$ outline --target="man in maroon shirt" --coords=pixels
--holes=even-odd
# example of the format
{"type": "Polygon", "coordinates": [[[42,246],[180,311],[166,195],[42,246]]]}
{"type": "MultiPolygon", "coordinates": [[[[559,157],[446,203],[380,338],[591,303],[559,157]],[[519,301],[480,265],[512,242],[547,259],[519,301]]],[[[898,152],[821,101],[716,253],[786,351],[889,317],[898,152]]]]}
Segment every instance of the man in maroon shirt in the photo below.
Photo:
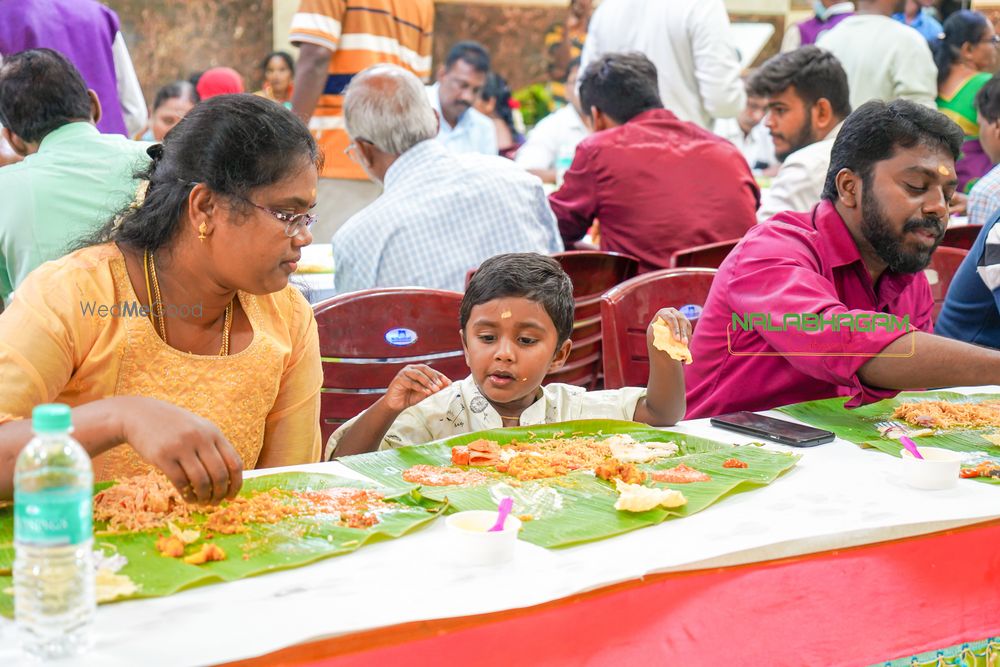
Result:
{"type": "Polygon", "coordinates": [[[848,408],[894,396],[899,390],[1000,383],[1000,353],[931,334],[933,301],[924,271],[943,236],[950,215],[948,206],[957,184],[955,164],[964,135],[958,126],[941,114],[904,99],[891,102],[869,101],[847,118],[834,144],[822,202],[807,213],[782,213],[751,230],[721,265],[692,339],[693,364],[686,369],[688,419],[744,410],[763,410],[801,401],[848,396],[848,408]]]}
{"type": "Polygon", "coordinates": [[[580,144],[560,190],[550,196],[550,204],[558,220],[564,243],[568,249],[581,239],[596,218],[599,222],[601,249],[630,254],[640,259],[640,272],[667,267],[675,250],[741,237],[754,223],[760,192],[737,147],[694,124],[680,120],[664,108],[659,97],[656,66],[642,54],[606,54],[588,66],[580,80],[580,100],[594,133],[580,144]]]}

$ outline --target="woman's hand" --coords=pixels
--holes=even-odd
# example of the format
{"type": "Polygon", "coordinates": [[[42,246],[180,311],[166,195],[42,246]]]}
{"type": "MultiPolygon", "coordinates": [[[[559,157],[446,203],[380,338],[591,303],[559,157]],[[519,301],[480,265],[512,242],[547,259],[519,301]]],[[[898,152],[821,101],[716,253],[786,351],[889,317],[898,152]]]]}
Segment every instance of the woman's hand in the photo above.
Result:
{"type": "Polygon", "coordinates": [[[122,404],[122,437],[145,461],[161,470],[177,488],[188,502],[210,503],[214,504],[235,496],[241,488],[243,464],[240,456],[215,424],[182,408],[156,399],[140,397],[119,397],[122,404]]]}
{"type": "Polygon", "coordinates": [[[401,369],[389,385],[385,394],[380,400],[387,408],[398,413],[418,403],[424,399],[440,391],[451,384],[451,380],[436,370],[424,364],[408,365],[401,369]]]}

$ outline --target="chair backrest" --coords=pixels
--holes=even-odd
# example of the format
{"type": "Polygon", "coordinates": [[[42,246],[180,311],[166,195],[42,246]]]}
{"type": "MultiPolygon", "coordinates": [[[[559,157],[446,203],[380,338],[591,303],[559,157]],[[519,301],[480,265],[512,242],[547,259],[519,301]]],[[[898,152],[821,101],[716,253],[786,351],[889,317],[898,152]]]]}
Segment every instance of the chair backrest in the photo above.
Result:
{"type": "MultiPolygon", "coordinates": [[[[601,307],[603,326],[603,363],[605,388],[612,389],[628,386],[646,386],[648,379],[649,365],[646,330],[655,313],[663,307],[673,307],[682,310],[686,306],[696,306],[699,313],[706,300],[717,270],[709,268],[682,268],[660,270],[644,274],[619,285],[602,296],[601,307]]],[[[692,317],[692,324],[696,326],[696,319],[692,317]]]]}
{"type": "Polygon", "coordinates": [[[391,380],[404,365],[424,362],[455,381],[467,377],[468,371],[462,351],[459,327],[460,293],[442,290],[415,288],[381,288],[339,295],[315,305],[314,311],[317,321],[324,378],[321,396],[321,428],[324,446],[330,434],[340,425],[373,404],[384,392],[391,380]]]}
{"type": "Polygon", "coordinates": [[[574,326],[571,338],[573,345],[569,358],[563,368],[546,376],[544,383],[558,382],[582,386],[593,389],[599,385],[602,371],[602,342],[601,297],[607,290],[636,275],[639,263],[635,257],[618,253],[598,251],[568,251],[552,255],[572,279],[575,303],[574,326]]]}
{"type": "Polygon", "coordinates": [[[970,250],[975,242],[983,226],[981,225],[965,225],[954,227],[948,227],[945,232],[941,246],[970,250]]]}
{"type": "Polygon", "coordinates": [[[737,244],[740,239],[733,239],[679,250],[672,254],[670,262],[670,268],[698,267],[718,268],[723,261],[737,244]]]}
{"type": "Polygon", "coordinates": [[[925,272],[931,287],[935,305],[932,314],[932,321],[936,322],[938,316],[941,310],[951,282],[955,274],[968,252],[962,249],[949,247],[939,246],[933,254],[930,264],[925,272]]]}

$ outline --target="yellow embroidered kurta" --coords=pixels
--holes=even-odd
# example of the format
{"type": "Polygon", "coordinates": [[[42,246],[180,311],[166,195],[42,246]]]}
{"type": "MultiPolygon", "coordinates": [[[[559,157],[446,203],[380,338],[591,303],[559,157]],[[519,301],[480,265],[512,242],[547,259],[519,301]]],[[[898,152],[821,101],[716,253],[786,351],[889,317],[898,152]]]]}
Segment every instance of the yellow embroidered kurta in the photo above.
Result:
{"type": "MultiPolygon", "coordinates": [[[[254,337],[248,348],[226,357],[194,355],[171,348],[156,334],[149,319],[134,311],[100,315],[99,307],[138,305],[120,249],[110,244],[81,250],[37,268],[19,288],[10,307],[0,317],[0,423],[30,416],[33,406],[53,401],[75,406],[114,396],[140,396],[160,399],[186,409],[215,423],[242,457],[245,469],[255,468],[263,451],[272,465],[291,465],[317,461],[320,453],[319,396],[322,379],[317,330],[311,307],[293,286],[263,297],[239,292],[240,303],[253,328],[254,337]]],[[[132,448],[122,444],[94,458],[95,479],[101,481],[140,473],[149,469],[132,448]]]]}

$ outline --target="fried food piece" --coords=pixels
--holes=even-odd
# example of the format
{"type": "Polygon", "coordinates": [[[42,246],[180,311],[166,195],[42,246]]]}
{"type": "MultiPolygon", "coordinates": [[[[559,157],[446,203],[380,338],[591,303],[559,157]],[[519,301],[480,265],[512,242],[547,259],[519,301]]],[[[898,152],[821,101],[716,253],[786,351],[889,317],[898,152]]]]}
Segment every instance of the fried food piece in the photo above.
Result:
{"type": "Polygon", "coordinates": [[[452,448],[451,459],[453,465],[469,465],[469,458],[470,460],[469,449],[467,446],[456,446],[452,448]]]}
{"type": "Polygon", "coordinates": [[[469,465],[476,466],[495,466],[500,463],[500,447],[497,442],[485,439],[478,439],[468,444],[469,458],[469,465]]]}
{"type": "Polygon", "coordinates": [[[169,536],[162,536],[158,538],[155,544],[155,548],[163,557],[176,558],[182,557],[184,552],[184,544],[177,536],[171,535],[169,536]]]}
{"type": "Polygon", "coordinates": [[[675,338],[671,327],[664,321],[662,317],[658,317],[652,326],[654,338],[653,344],[654,348],[666,352],[673,359],[682,361],[687,364],[693,363],[693,359],[688,345],[675,338]]]}
{"type": "Polygon", "coordinates": [[[199,565],[208,562],[225,560],[227,556],[223,550],[215,543],[204,543],[199,551],[188,556],[183,559],[186,564],[199,565]]]}
{"type": "Polygon", "coordinates": [[[620,479],[629,484],[642,484],[646,479],[646,473],[640,470],[632,463],[624,463],[613,458],[607,460],[596,467],[594,471],[596,476],[605,480],[620,479]]]}
{"type": "Polygon", "coordinates": [[[671,508],[682,506],[688,502],[682,492],[675,490],[658,488],[626,483],[617,479],[616,486],[620,495],[614,506],[618,511],[644,512],[658,507],[671,508]]]}
{"type": "Polygon", "coordinates": [[[725,461],[722,465],[722,467],[727,468],[747,468],[749,467],[747,463],[738,459],[734,458],[730,458],[725,461]]]}

